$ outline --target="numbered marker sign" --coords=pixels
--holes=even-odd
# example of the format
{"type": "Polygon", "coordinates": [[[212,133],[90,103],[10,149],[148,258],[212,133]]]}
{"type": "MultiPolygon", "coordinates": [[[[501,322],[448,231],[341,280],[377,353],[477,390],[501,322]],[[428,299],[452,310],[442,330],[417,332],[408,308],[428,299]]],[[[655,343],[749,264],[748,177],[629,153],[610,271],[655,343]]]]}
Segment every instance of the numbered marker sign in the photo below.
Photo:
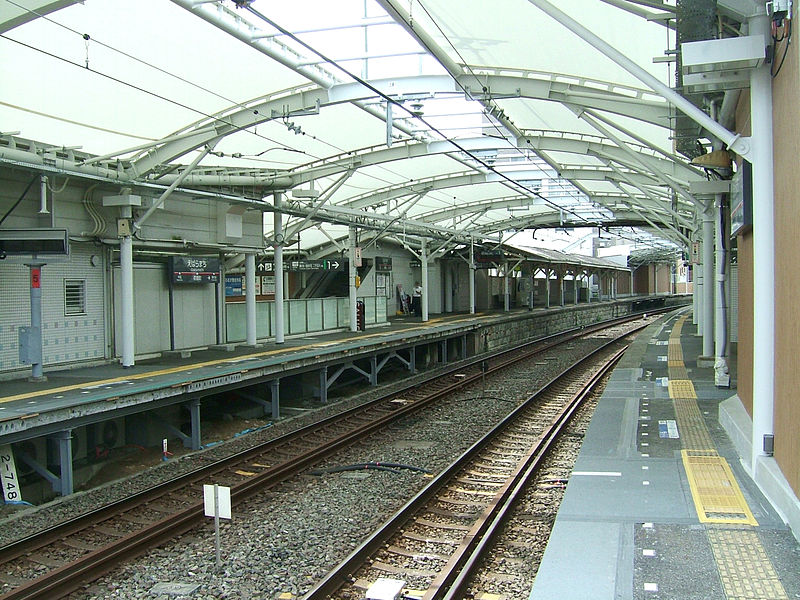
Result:
{"type": "Polygon", "coordinates": [[[9,444],[0,446],[0,479],[2,482],[3,495],[5,502],[18,502],[22,500],[20,486],[13,454],[9,444]]]}

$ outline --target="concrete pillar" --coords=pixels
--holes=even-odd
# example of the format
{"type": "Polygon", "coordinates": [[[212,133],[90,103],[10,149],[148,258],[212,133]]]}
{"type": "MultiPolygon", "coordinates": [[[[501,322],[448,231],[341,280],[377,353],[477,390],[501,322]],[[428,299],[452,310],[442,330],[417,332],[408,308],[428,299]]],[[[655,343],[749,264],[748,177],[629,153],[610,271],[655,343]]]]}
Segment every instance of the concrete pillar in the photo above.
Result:
{"type": "Polygon", "coordinates": [[[453,281],[453,273],[451,264],[444,263],[445,279],[445,293],[444,297],[445,307],[445,313],[453,313],[453,294],[454,290],[453,281]]]}
{"type": "Polygon", "coordinates": [[[194,399],[187,404],[190,412],[191,426],[191,437],[190,446],[192,450],[198,450],[202,448],[201,435],[200,399],[194,399]]]}

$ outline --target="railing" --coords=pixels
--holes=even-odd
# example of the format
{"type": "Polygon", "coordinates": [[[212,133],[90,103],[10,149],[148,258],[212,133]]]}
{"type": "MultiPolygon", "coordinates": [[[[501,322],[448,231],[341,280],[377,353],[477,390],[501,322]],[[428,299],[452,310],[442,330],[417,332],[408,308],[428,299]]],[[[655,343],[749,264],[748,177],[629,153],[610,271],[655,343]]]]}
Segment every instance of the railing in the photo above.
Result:
{"type": "MultiPolygon", "coordinates": [[[[284,301],[284,334],[293,335],[349,328],[350,324],[349,298],[331,297],[327,298],[293,299],[284,301]]],[[[246,340],[246,304],[242,302],[226,303],[227,342],[237,342],[246,340]]],[[[274,337],[275,333],[275,303],[271,301],[256,302],[256,338],[274,337]]],[[[357,299],[365,303],[365,322],[367,326],[387,322],[386,298],[382,296],[361,296],[357,299]]]]}

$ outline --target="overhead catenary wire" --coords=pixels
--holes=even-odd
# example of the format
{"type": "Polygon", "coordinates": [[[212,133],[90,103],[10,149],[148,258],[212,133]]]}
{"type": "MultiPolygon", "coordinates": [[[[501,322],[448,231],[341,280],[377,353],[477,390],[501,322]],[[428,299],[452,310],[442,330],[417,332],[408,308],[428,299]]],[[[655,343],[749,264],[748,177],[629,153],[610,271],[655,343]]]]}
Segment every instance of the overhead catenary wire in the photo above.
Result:
{"type": "Polygon", "coordinates": [[[589,223],[592,222],[579,214],[569,209],[564,209],[541,194],[526,187],[497,169],[453,139],[448,138],[441,130],[430,123],[423,117],[406,107],[404,103],[394,99],[351,71],[301,39],[294,34],[248,4],[243,8],[311,52],[315,54],[325,62],[333,66],[355,81],[386,101],[400,108],[411,117],[417,119],[430,130],[435,132],[443,140],[453,145],[455,149],[468,156],[485,168],[519,189],[525,194],[532,194],[539,198],[554,209],[563,210],[572,214],[582,221],[589,223]]]}

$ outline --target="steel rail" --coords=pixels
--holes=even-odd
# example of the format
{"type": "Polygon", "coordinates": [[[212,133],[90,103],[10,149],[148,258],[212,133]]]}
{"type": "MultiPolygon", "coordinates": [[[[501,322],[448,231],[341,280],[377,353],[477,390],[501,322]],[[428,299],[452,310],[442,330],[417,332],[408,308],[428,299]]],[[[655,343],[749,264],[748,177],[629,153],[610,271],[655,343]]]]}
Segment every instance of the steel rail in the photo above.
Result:
{"type": "MultiPolygon", "coordinates": [[[[383,547],[391,537],[408,523],[418,511],[430,501],[443,488],[503,430],[517,419],[518,415],[544,394],[557,385],[561,379],[618,340],[612,339],[560,373],[513,411],[485,436],[479,440],[436,477],[431,482],[378,529],[356,549],[303,596],[301,600],[324,600],[334,597],[336,593],[352,576],[361,566],[371,559],[376,552],[383,547]]],[[[448,582],[457,579],[462,559],[451,557],[445,570],[440,576],[442,580],[436,580],[437,589],[432,597],[426,593],[424,600],[439,598],[439,592],[444,593],[448,582]]],[[[480,541],[482,531],[488,528],[488,522],[478,523],[466,534],[467,542],[461,553],[467,561],[472,556],[466,552],[480,541]]],[[[538,465],[540,455],[546,453],[545,449],[531,454],[531,459],[538,465]]],[[[557,434],[555,429],[541,439],[549,444],[557,434]]],[[[607,362],[607,368],[622,356],[620,352],[607,362]]],[[[591,380],[594,385],[600,378],[595,377],[591,380]]],[[[499,503],[492,514],[501,507],[499,503]]],[[[509,483],[507,490],[513,489],[509,483]]],[[[568,412],[574,412],[574,406],[568,412]]],[[[627,332],[624,337],[632,332],[627,332]]]]}
{"type": "MultiPolygon", "coordinates": [[[[392,406],[391,399],[409,395],[413,390],[425,387],[429,392],[430,384],[413,383],[380,398],[342,412],[255,447],[186,474],[178,478],[80,516],[48,530],[8,545],[0,550],[4,562],[26,555],[51,543],[139,506],[203,481],[240,463],[283,445],[289,445],[308,438],[318,438],[323,428],[339,426],[346,418],[356,418],[367,410],[379,413],[367,423],[336,436],[323,446],[298,453],[285,461],[232,487],[232,501],[235,505],[255,493],[277,484],[330,454],[350,444],[366,434],[400,417],[420,409],[439,398],[481,378],[485,373],[500,369],[557,345],[637,316],[622,319],[614,319],[603,324],[540,338],[523,345],[530,350],[523,354],[518,348],[502,350],[491,355],[480,355],[454,365],[443,373],[439,371],[431,380],[452,378],[444,386],[425,398],[412,401],[403,406],[392,406]],[[489,361],[494,362],[488,369],[478,368],[489,361]],[[456,380],[451,377],[457,372],[464,375],[456,380]]],[[[89,552],[77,560],[56,568],[1,595],[0,600],[15,600],[58,597],[74,590],[114,568],[118,563],[138,555],[187,531],[203,520],[203,503],[196,502],[143,529],[122,537],[108,545],[89,552]]]]}

